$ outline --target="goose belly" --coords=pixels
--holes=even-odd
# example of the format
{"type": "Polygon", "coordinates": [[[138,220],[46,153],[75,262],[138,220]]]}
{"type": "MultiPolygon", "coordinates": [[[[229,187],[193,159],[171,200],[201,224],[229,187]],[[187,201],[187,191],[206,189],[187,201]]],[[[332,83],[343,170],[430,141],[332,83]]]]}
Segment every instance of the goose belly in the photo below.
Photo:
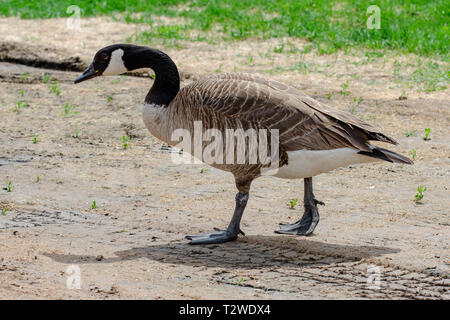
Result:
{"type": "Polygon", "coordinates": [[[339,148],[341,149],[325,150],[319,150],[315,151],[309,150],[302,150],[287,152],[288,156],[288,164],[278,169],[278,171],[274,176],[287,179],[304,178],[310,177],[342,167],[354,164],[372,162],[377,161],[377,159],[359,154],[357,150],[349,148],[339,148]]]}

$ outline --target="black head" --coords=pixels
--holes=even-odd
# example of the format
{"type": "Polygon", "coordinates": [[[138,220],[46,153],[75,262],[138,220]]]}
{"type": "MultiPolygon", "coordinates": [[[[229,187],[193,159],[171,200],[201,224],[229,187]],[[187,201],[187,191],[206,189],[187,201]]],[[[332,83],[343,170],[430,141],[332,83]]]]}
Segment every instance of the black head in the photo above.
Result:
{"type": "Polygon", "coordinates": [[[116,44],[104,48],[100,50],[96,53],[92,62],[86,70],[79,77],[74,80],[74,83],[79,83],[86,80],[99,76],[104,75],[120,75],[130,70],[125,66],[124,57],[130,50],[132,50],[139,47],[127,44],[116,44]]]}
{"type": "Polygon", "coordinates": [[[77,83],[99,76],[114,75],[119,75],[129,71],[141,68],[151,68],[155,73],[155,80],[153,85],[146,97],[146,102],[161,105],[167,105],[177,94],[180,88],[180,80],[178,71],[176,66],[170,57],[163,52],[159,50],[143,46],[138,46],[130,44],[117,44],[103,48],[96,53],[92,62],[89,66],[74,82],[77,83]]]}

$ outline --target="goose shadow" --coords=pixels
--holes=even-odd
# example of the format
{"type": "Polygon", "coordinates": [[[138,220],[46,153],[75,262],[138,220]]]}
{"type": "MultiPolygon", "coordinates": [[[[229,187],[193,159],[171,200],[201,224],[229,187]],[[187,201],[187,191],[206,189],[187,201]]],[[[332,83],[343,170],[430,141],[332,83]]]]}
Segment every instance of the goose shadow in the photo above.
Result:
{"type": "Polygon", "coordinates": [[[282,239],[278,236],[260,236],[248,236],[237,241],[218,245],[191,246],[186,242],[177,241],[166,243],[154,243],[147,246],[128,249],[115,252],[115,257],[99,258],[98,256],[44,253],[44,255],[58,262],[68,264],[105,263],[114,263],[122,261],[136,260],[143,258],[164,263],[177,265],[233,268],[266,268],[272,266],[285,266],[301,268],[305,266],[320,265],[360,261],[367,258],[376,257],[401,251],[399,249],[368,245],[345,245],[320,242],[303,238],[286,238],[282,239]]]}

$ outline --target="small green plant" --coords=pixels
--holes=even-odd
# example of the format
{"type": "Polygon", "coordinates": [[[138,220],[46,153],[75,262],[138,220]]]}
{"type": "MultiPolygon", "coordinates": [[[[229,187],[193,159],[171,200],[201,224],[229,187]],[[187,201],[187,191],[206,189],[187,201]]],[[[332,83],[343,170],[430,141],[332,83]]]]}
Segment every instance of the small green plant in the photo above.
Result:
{"type": "Polygon", "coordinates": [[[403,90],[401,95],[400,95],[398,99],[401,100],[407,100],[407,94],[405,90],[403,90]]]}
{"type": "Polygon", "coordinates": [[[219,64],[219,67],[214,71],[217,73],[221,73],[222,71],[223,64],[219,64]]]}
{"type": "Polygon", "coordinates": [[[300,53],[306,54],[311,52],[314,48],[314,45],[310,44],[311,45],[307,45],[303,47],[300,51],[300,53]]]}
{"type": "Polygon", "coordinates": [[[108,95],[107,98],[107,102],[110,103],[113,101],[113,97],[108,95]]]}
{"type": "Polygon", "coordinates": [[[406,131],[405,134],[406,137],[410,137],[415,135],[416,133],[416,131],[406,131]]]}
{"type": "Polygon", "coordinates": [[[82,134],[82,132],[78,129],[77,128],[72,136],[74,138],[79,138],[82,134]]]}
{"type": "Polygon", "coordinates": [[[358,104],[356,105],[360,105],[363,100],[363,98],[361,97],[358,98],[354,97],[354,101],[358,104]]]}
{"type": "Polygon", "coordinates": [[[9,181],[6,189],[8,192],[12,192],[13,187],[12,182],[13,181],[9,181]]]}
{"type": "Polygon", "coordinates": [[[123,148],[126,149],[127,149],[128,145],[128,141],[130,141],[130,138],[126,136],[122,136],[123,148]]]}
{"type": "Polygon", "coordinates": [[[63,113],[61,115],[65,117],[71,117],[79,113],[79,112],[75,110],[78,107],[75,105],[70,105],[69,103],[65,103],[63,107],[63,113]]]}
{"type": "Polygon", "coordinates": [[[6,215],[6,212],[9,210],[7,208],[3,208],[2,211],[2,215],[6,215]]]}
{"type": "Polygon", "coordinates": [[[294,208],[298,202],[298,198],[296,198],[289,200],[289,201],[288,205],[290,209],[294,209],[294,208]]]}
{"type": "Polygon", "coordinates": [[[242,284],[244,280],[242,276],[238,281],[238,285],[241,285],[242,284]]]}
{"type": "Polygon", "coordinates": [[[58,96],[60,96],[61,92],[61,90],[59,86],[59,82],[55,80],[52,85],[50,89],[52,93],[53,92],[54,93],[58,96]]]}
{"type": "Polygon", "coordinates": [[[40,180],[40,175],[38,174],[36,174],[36,182],[37,184],[40,180]]]}
{"type": "Polygon", "coordinates": [[[282,44],[280,44],[275,46],[273,51],[276,53],[282,53],[284,49],[284,45],[285,46],[283,42],[282,44]]]}
{"type": "Polygon", "coordinates": [[[331,99],[332,95],[332,93],[328,93],[327,98],[329,101],[331,99]]]}
{"type": "Polygon", "coordinates": [[[92,209],[96,209],[97,207],[96,200],[93,200],[91,207],[92,209]]]}
{"type": "Polygon", "coordinates": [[[49,83],[50,79],[50,75],[46,74],[43,76],[43,79],[44,83],[47,83],[45,84],[49,83]]]}
{"type": "Polygon", "coordinates": [[[414,148],[411,152],[412,159],[415,160],[417,155],[417,153],[415,149],[414,148]]]}
{"type": "Polygon", "coordinates": [[[355,114],[356,114],[356,110],[355,107],[353,107],[350,109],[350,113],[355,114]]]}
{"type": "Polygon", "coordinates": [[[348,82],[346,82],[341,85],[342,90],[340,92],[341,95],[346,96],[350,95],[350,92],[346,89],[348,89],[348,82]]]}
{"type": "Polygon", "coordinates": [[[20,96],[23,97],[24,97],[24,91],[22,88],[20,91],[20,96]]]}
{"type": "Polygon", "coordinates": [[[200,173],[202,174],[207,172],[207,169],[201,168],[200,173]]]}
{"type": "Polygon", "coordinates": [[[29,106],[29,105],[21,100],[20,99],[17,103],[16,108],[15,106],[15,111],[17,111],[17,112],[21,110],[21,109],[29,106]]]}
{"type": "Polygon", "coordinates": [[[35,144],[38,142],[38,134],[34,134],[34,136],[32,140],[34,145],[35,144]]]}
{"type": "Polygon", "coordinates": [[[29,77],[30,75],[27,73],[25,73],[22,75],[22,79],[25,79],[29,77]]]}
{"type": "Polygon", "coordinates": [[[414,200],[416,203],[421,201],[423,198],[424,197],[424,193],[427,189],[427,187],[425,186],[421,186],[419,185],[417,189],[418,192],[417,193],[414,200]]]}
{"type": "Polygon", "coordinates": [[[431,130],[430,128],[425,128],[425,135],[423,139],[427,141],[427,140],[431,140],[431,138],[429,137],[431,130]]]}

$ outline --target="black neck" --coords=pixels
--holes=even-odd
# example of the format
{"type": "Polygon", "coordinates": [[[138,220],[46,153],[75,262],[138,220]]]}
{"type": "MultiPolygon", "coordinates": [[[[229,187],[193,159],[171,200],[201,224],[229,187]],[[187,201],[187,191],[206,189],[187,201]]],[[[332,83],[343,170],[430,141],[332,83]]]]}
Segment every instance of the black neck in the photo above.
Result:
{"type": "Polygon", "coordinates": [[[180,80],[178,71],[176,65],[168,55],[158,50],[146,47],[134,46],[125,52],[123,59],[126,67],[130,71],[136,69],[150,67],[155,73],[155,80],[153,85],[146,97],[145,102],[150,104],[167,105],[175,98],[180,88],[180,80]]]}

